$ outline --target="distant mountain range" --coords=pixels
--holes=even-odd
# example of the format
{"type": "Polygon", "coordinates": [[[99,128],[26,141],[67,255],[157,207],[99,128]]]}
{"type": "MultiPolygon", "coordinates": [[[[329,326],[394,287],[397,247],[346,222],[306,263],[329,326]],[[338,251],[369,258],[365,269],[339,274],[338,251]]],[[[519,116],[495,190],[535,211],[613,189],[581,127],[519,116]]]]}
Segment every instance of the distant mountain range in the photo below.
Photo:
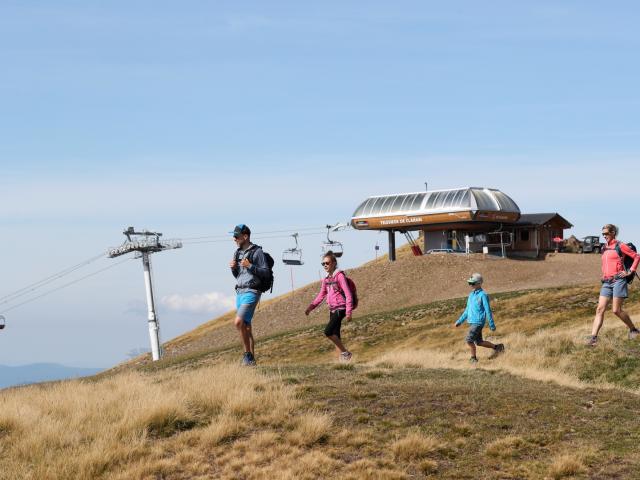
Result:
{"type": "Polygon", "coordinates": [[[93,375],[103,370],[99,368],[88,368],[70,367],[58,364],[48,363],[36,363],[22,366],[8,366],[0,365],[0,388],[4,388],[12,386],[28,384],[46,381],[59,380],[78,377],[93,375]]]}

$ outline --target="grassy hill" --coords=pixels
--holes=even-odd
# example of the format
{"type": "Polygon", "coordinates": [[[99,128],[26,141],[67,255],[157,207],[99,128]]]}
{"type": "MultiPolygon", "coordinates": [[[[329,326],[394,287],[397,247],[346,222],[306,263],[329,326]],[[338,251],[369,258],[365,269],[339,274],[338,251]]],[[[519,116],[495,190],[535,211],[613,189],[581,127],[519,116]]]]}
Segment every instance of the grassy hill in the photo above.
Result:
{"type": "MultiPolygon", "coordinates": [[[[491,293],[589,283],[597,282],[600,266],[600,258],[596,255],[550,254],[545,261],[502,259],[480,255],[426,255],[422,257],[413,257],[406,246],[399,250],[398,260],[392,264],[384,257],[347,272],[357,284],[360,305],[356,313],[358,317],[371,313],[403,308],[466,295],[469,289],[464,280],[476,270],[482,272],[488,289],[491,293]]],[[[267,294],[258,308],[254,329],[256,338],[302,327],[326,323],[328,314],[325,308],[318,309],[307,318],[303,312],[319,290],[319,281],[272,300],[267,294]]],[[[165,354],[170,357],[193,353],[238,343],[238,334],[232,324],[233,312],[203,324],[198,328],[165,344],[165,354]]]]}
{"type": "MultiPolygon", "coordinates": [[[[593,350],[584,346],[597,298],[596,285],[510,290],[491,294],[498,329],[494,337],[507,345],[505,354],[491,359],[488,351],[481,351],[478,366],[469,366],[463,330],[452,327],[465,302],[463,296],[397,307],[389,293],[391,308],[361,312],[344,329],[344,336],[355,357],[351,364],[336,363],[319,324],[303,324],[288,330],[276,330],[261,337],[258,346],[258,368],[239,368],[236,343],[187,350],[158,362],[134,364],[94,378],[0,391],[0,478],[227,479],[317,479],[526,478],[640,478],[640,459],[636,454],[640,433],[640,341],[628,341],[622,323],[608,314],[599,346],[593,350]]],[[[635,284],[627,305],[639,321],[640,295],[635,284]]]]}

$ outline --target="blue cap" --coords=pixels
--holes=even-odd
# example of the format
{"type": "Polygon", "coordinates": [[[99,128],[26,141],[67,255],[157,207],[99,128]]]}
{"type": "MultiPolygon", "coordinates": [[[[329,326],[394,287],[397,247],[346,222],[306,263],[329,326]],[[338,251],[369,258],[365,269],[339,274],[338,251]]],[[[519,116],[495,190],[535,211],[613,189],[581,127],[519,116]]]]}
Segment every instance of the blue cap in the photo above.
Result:
{"type": "Polygon", "coordinates": [[[243,234],[251,235],[251,232],[248,226],[244,224],[239,224],[237,225],[236,225],[233,231],[228,233],[230,233],[236,238],[243,234]]]}

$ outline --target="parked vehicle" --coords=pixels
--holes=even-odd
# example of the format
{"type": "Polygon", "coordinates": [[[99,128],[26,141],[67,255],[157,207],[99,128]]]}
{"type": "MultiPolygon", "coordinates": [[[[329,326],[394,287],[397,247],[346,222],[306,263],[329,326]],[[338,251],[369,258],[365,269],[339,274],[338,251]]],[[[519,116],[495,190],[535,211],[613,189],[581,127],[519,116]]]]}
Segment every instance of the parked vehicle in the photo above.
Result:
{"type": "Polygon", "coordinates": [[[603,245],[600,241],[598,236],[586,236],[581,240],[579,249],[578,250],[579,253],[595,253],[599,254],[601,252],[603,245]]]}

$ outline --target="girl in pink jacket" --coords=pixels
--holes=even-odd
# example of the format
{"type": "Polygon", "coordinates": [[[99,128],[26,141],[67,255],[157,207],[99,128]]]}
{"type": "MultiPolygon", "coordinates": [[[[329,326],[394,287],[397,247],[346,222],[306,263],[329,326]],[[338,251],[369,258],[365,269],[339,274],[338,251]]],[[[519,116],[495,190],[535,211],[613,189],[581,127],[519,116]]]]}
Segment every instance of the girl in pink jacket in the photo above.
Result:
{"type": "Polygon", "coordinates": [[[352,293],[349,288],[345,275],[342,271],[337,270],[337,259],[333,252],[329,251],[323,256],[322,265],[327,273],[327,276],[323,279],[319,293],[305,311],[306,316],[326,298],[330,313],[330,319],[324,331],[326,337],[334,343],[339,360],[346,362],[351,360],[352,354],[346,348],[341,340],[341,322],[345,317],[347,321],[351,320],[353,305],[352,293]]]}

